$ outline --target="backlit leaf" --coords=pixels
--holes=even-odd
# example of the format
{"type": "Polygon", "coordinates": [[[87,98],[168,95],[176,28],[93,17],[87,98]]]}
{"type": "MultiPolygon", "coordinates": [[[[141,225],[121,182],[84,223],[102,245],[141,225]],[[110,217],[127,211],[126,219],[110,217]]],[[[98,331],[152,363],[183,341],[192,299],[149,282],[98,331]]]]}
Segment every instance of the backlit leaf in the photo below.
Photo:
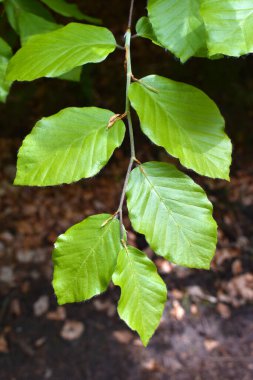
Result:
{"type": "Polygon", "coordinates": [[[102,224],[111,217],[107,214],[101,214],[92,216],[73,226],[57,239],[53,254],[54,270],[53,285],[59,304],[61,304],[84,301],[106,290],[109,284],[117,262],[117,256],[121,248],[120,239],[120,232],[119,221],[113,217],[104,227],[102,224]]]}
{"type": "Polygon", "coordinates": [[[130,328],[137,331],[145,347],[154,333],[161,319],[167,297],[166,285],[158,274],[155,266],[151,260],[142,252],[135,247],[127,246],[120,251],[117,264],[116,270],[113,276],[113,280],[114,284],[120,286],[121,290],[121,295],[118,307],[118,311],[121,318],[128,324],[130,328]]]}
{"type": "Polygon", "coordinates": [[[103,61],[111,52],[115,50],[116,42],[111,32],[106,28],[75,23],[71,23],[64,27],[52,32],[30,37],[26,44],[14,55],[10,62],[8,70],[8,77],[11,80],[30,81],[44,76],[49,77],[55,77],[70,71],[72,69],[87,63],[95,63],[103,61]]]}
{"type": "Polygon", "coordinates": [[[231,143],[224,131],[224,120],[214,102],[204,93],[195,87],[156,75],[152,75],[141,79],[140,83],[133,83],[130,88],[129,96],[132,104],[139,116],[142,130],[154,143],[163,147],[173,156],[179,158],[180,162],[187,168],[192,169],[201,174],[214,178],[220,178],[229,179],[229,172],[231,161],[231,143]]]}
{"type": "Polygon", "coordinates": [[[252,53],[253,51],[253,4],[252,0],[211,0],[201,0],[201,14],[203,18],[208,35],[207,42],[209,53],[210,55],[221,54],[238,57],[245,54],[252,53]]]}
{"type": "Polygon", "coordinates": [[[141,17],[138,21],[136,25],[136,31],[138,36],[145,38],[150,39],[153,43],[162,47],[156,36],[152,26],[148,17],[141,17]]]}
{"type": "Polygon", "coordinates": [[[67,108],[52,116],[39,120],[31,133],[26,137],[18,154],[17,173],[15,181],[16,185],[47,186],[73,182],[85,178],[93,176],[99,172],[108,161],[116,148],[121,145],[124,137],[125,127],[123,121],[117,121],[112,128],[107,129],[108,122],[114,114],[110,111],[93,107],[88,108],[67,108]]]}
{"type": "Polygon", "coordinates": [[[148,0],[148,11],[150,20],[156,35],[161,44],[177,56],[183,63],[192,56],[196,54],[206,46],[206,30],[200,12],[199,0],[189,0],[185,1],[171,0],[148,0]]]}
{"type": "Polygon", "coordinates": [[[147,241],[155,252],[176,264],[188,267],[210,269],[210,262],[214,255],[217,238],[217,227],[212,215],[212,205],[208,200],[205,193],[201,187],[194,183],[192,179],[178,170],[172,165],[166,163],[152,162],[148,162],[134,169],[131,174],[127,190],[127,202],[131,223],[136,231],[145,235],[147,241]]]}

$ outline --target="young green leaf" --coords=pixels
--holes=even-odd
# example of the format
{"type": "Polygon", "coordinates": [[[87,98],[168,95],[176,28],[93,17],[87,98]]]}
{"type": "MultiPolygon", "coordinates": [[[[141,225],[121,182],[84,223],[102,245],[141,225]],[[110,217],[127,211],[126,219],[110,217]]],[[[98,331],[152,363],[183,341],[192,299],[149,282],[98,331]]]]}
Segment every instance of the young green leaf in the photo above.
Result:
{"type": "Polygon", "coordinates": [[[183,62],[184,62],[206,46],[206,30],[200,12],[200,4],[199,0],[180,1],[176,0],[148,0],[148,11],[150,20],[156,35],[161,44],[177,56],[183,62]]]}
{"type": "Polygon", "coordinates": [[[76,4],[71,4],[64,0],[41,0],[41,1],[54,11],[59,14],[66,17],[72,17],[78,20],[83,20],[92,23],[101,24],[101,20],[86,15],[82,12],[81,12],[76,4]]]}
{"type": "Polygon", "coordinates": [[[165,148],[168,153],[178,158],[185,167],[192,169],[201,174],[214,178],[220,178],[229,179],[229,172],[231,161],[231,154],[232,148],[230,140],[224,131],[224,120],[214,102],[204,93],[195,87],[159,76],[155,75],[151,75],[142,79],[139,83],[133,83],[130,88],[129,95],[132,105],[137,112],[140,119],[142,131],[155,143],[165,148]]]}
{"type": "Polygon", "coordinates": [[[118,307],[118,311],[121,318],[128,324],[130,328],[137,331],[145,347],[154,333],[161,319],[167,297],[166,285],[158,274],[154,264],[144,253],[133,247],[127,246],[120,251],[115,272],[113,275],[113,280],[114,284],[120,286],[121,290],[121,295],[118,307]]]}
{"type": "Polygon", "coordinates": [[[253,53],[253,4],[252,0],[239,0],[241,1],[229,0],[224,1],[216,0],[201,0],[201,14],[204,20],[208,36],[207,43],[210,55],[221,54],[238,57],[244,54],[253,53]]]}
{"type": "Polygon", "coordinates": [[[40,35],[30,37],[26,44],[14,55],[9,64],[7,77],[11,80],[30,81],[44,76],[49,77],[55,77],[65,73],[78,66],[91,62],[95,63],[103,61],[116,47],[116,42],[112,33],[106,28],[75,23],[71,23],[64,27],[52,32],[40,35]]]}
{"type": "Polygon", "coordinates": [[[52,116],[39,120],[31,133],[26,137],[18,154],[17,173],[15,181],[15,185],[46,186],[69,183],[93,176],[99,172],[108,161],[116,148],[120,146],[124,138],[125,128],[124,124],[121,120],[117,121],[110,129],[107,129],[108,122],[114,114],[110,111],[93,107],[88,108],[67,108],[52,116]]]}
{"type": "Polygon", "coordinates": [[[138,21],[136,25],[136,31],[138,36],[149,39],[155,44],[159,46],[163,47],[160,42],[159,42],[148,17],[141,17],[138,21]]]}
{"type": "Polygon", "coordinates": [[[217,238],[217,227],[212,215],[212,206],[202,188],[193,182],[191,178],[187,176],[178,170],[172,165],[166,163],[152,162],[148,162],[134,169],[131,174],[127,190],[127,203],[131,222],[135,230],[140,233],[144,234],[151,247],[155,252],[176,264],[188,267],[210,269],[210,262],[213,257],[215,250],[217,238]]]}
{"type": "Polygon", "coordinates": [[[75,225],[57,239],[53,253],[54,271],[53,285],[59,304],[61,304],[84,301],[106,290],[109,284],[117,262],[117,256],[121,248],[120,239],[120,232],[119,221],[113,217],[108,221],[106,225],[102,226],[111,216],[107,214],[102,214],[89,217],[80,223],[75,225]]]}

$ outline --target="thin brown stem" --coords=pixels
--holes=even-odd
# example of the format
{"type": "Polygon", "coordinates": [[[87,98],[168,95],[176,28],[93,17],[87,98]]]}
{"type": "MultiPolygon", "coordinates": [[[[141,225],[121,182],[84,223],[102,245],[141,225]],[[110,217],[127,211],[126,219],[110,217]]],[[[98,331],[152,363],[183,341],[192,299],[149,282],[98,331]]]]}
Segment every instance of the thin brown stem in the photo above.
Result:
{"type": "Polygon", "coordinates": [[[131,0],[130,10],[129,15],[128,25],[128,29],[131,29],[132,25],[132,21],[133,17],[134,6],[135,0],[131,0]]]}

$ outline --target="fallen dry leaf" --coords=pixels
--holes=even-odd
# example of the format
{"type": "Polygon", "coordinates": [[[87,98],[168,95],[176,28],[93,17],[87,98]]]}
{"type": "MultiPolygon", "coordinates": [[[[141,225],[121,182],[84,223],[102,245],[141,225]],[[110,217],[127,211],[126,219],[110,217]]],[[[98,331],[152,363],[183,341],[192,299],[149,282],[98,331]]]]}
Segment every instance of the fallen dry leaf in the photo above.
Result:
{"type": "Polygon", "coordinates": [[[175,318],[175,319],[179,321],[183,320],[183,319],[185,315],[185,311],[181,305],[177,300],[174,300],[172,303],[172,308],[170,312],[170,315],[175,318]]]}
{"type": "Polygon", "coordinates": [[[56,309],[56,310],[48,312],[46,316],[46,317],[48,320],[59,321],[64,321],[66,318],[66,311],[64,307],[60,306],[56,309]]]}
{"type": "Polygon", "coordinates": [[[83,333],[85,329],[84,323],[77,321],[70,320],[65,322],[62,329],[60,333],[60,336],[64,339],[70,341],[80,338],[83,333]]]}
{"type": "Polygon", "coordinates": [[[213,339],[205,339],[204,342],[205,349],[209,352],[213,351],[216,348],[220,346],[218,345],[220,345],[218,341],[213,339]]]}
{"type": "Polygon", "coordinates": [[[93,302],[93,304],[96,310],[101,312],[105,311],[108,317],[113,317],[116,313],[116,307],[110,300],[102,301],[99,299],[95,299],[93,302]]]}
{"type": "Polygon", "coordinates": [[[2,335],[0,335],[0,353],[7,353],[9,352],[8,345],[8,344],[4,336],[2,335]]]}
{"type": "Polygon", "coordinates": [[[132,341],[133,337],[133,335],[130,331],[124,330],[118,330],[113,332],[113,337],[120,343],[124,344],[128,344],[132,341]]]}
{"type": "Polygon", "coordinates": [[[241,261],[238,259],[234,261],[232,265],[232,272],[234,275],[238,275],[242,273],[243,271],[243,269],[241,261]]]}
{"type": "Polygon", "coordinates": [[[36,317],[40,317],[41,316],[47,312],[49,308],[49,297],[45,295],[43,295],[35,302],[33,306],[34,314],[36,317]]]}
{"type": "Polygon", "coordinates": [[[222,318],[226,319],[230,318],[231,314],[231,312],[230,308],[226,305],[222,303],[218,303],[216,307],[217,312],[222,316],[222,318]]]}

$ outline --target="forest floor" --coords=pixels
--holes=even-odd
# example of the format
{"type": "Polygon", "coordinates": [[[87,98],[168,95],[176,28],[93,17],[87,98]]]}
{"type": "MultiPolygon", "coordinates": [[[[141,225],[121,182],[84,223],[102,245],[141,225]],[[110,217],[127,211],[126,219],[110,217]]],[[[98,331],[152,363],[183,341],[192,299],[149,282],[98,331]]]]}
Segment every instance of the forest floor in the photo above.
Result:
{"type": "MultiPolygon", "coordinates": [[[[115,160],[96,178],[71,185],[54,188],[24,188],[12,186],[15,170],[16,152],[21,141],[2,139],[0,143],[0,380],[7,380],[210,380],[231,379],[252,380],[253,374],[253,165],[245,155],[239,154],[233,167],[231,182],[202,179],[197,181],[206,189],[210,199],[214,204],[215,216],[219,225],[219,243],[211,271],[198,271],[175,266],[153,255],[142,236],[129,233],[131,243],[136,245],[154,259],[168,287],[168,300],[162,321],[148,348],[143,348],[137,335],[129,330],[118,318],[116,308],[119,291],[112,287],[103,295],[85,303],[57,307],[56,299],[51,285],[52,273],[51,251],[56,237],[73,224],[94,213],[113,212],[116,208],[128,160],[117,150],[115,160]]],[[[142,160],[154,158],[145,146],[142,160]]],[[[125,226],[130,229],[128,219],[125,226]]]]}

